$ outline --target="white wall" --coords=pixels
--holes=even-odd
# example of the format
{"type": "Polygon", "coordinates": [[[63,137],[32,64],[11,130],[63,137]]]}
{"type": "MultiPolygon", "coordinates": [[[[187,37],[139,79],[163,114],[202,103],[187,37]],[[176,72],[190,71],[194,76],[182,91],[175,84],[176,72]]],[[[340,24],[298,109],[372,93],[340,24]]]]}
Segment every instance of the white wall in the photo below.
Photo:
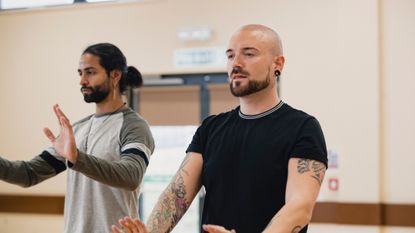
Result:
{"type": "Polygon", "coordinates": [[[383,19],[384,23],[383,32],[383,64],[382,68],[384,81],[383,89],[384,103],[383,101],[384,125],[384,141],[383,148],[384,152],[383,163],[383,178],[384,184],[383,195],[383,201],[390,203],[415,203],[415,170],[413,166],[415,162],[414,150],[413,150],[415,139],[415,105],[412,100],[415,100],[415,72],[414,74],[415,60],[414,56],[415,52],[415,1],[409,0],[384,0],[383,13],[384,11],[383,19]]]}
{"type": "MultiPolygon", "coordinates": [[[[340,157],[338,201],[376,203],[383,201],[390,202],[415,203],[415,194],[414,171],[410,166],[415,163],[411,145],[414,140],[415,124],[415,105],[410,102],[414,97],[415,80],[413,76],[415,41],[414,21],[415,2],[410,0],[335,0],[290,1],[278,0],[262,0],[256,1],[234,0],[222,1],[174,0],[81,5],[38,10],[0,13],[0,107],[2,111],[0,123],[0,155],[10,159],[29,159],[43,150],[49,143],[41,130],[47,125],[56,131],[57,125],[51,108],[54,103],[59,103],[73,122],[94,111],[93,105],[84,104],[81,97],[76,70],[80,53],[89,44],[106,41],[114,43],[124,51],[130,65],[136,65],[145,75],[170,73],[224,71],[225,67],[209,67],[202,69],[178,69],[174,67],[173,54],[175,49],[202,47],[226,47],[228,38],[241,25],[249,23],[262,23],[276,29],[282,37],[286,56],[286,66],[282,78],[282,96],[285,101],[316,116],[320,121],[326,136],[328,147],[337,151],[340,157]],[[205,26],[213,30],[213,38],[206,42],[183,43],[176,38],[176,31],[182,27],[205,26]]],[[[65,193],[65,174],[36,187],[25,189],[0,182],[0,193],[61,194],[65,193]]],[[[361,227],[362,232],[381,232],[382,228],[372,227],[368,230],[361,227]]],[[[0,232],[5,229],[3,213],[0,217],[0,232]]],[[[388,233],[401,231],[387,228],[388,233]]],[[[62,219],[50,219],[61,224],[62,219]]]]}

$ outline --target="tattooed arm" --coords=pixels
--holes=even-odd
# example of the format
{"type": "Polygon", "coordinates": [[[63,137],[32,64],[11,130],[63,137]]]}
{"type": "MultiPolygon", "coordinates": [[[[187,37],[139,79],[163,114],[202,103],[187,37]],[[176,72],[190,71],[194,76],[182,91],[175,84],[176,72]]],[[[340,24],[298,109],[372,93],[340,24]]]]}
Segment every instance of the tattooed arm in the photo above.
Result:
{"type": "Polygon", "coordinates": [[[286,189],[286,203],[273,218],[263,232],[264,233],[271,233],[269,232],[278,233],[297,233],[310,222],[312,213],[324,176],[326,168],[324,164],[318,161],[298,158],[291,158],[289,162],[287,186],[286,189]]]}
{"type": "Polygon", "coordinates": [[[189,151],[176,174],[168,186],[161,195],[147,222],[147,228],[150,233],[166,233],[171,231],[185,213],[201,187],[201,177],[203,161],[201,154],[190,152],[189,151]]]}
{"type": "Polygon", "coordinates": [[[119,225],[123,228],[124,232],[116,226],[112,224],[112,231],[115,233],[127,232],[158,233],[166,233],[171,232],[174,227],[185,213],[201,187],[201,178],[203,162],[202,154],[189,152],[186,156],[177,172],[168,186],[160,196],[156,205],[153,209],[146,226],[138,219],[132,219],[128,216],[119,220],[119,225]]]}

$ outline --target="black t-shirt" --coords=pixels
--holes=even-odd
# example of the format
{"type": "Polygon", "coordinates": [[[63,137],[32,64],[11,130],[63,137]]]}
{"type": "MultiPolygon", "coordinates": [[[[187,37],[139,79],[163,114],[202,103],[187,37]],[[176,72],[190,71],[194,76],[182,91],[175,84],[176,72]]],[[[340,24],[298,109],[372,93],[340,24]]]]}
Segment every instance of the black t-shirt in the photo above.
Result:
{"type": "MultiPolygon", "coordinates": [[[[257,233],[262,232],[273,217],[285,203],[285,193],[287,181],[289,158],[296,157],[322,161],[327,167],[327,151],[323,134],[320,125],[315,118],[284,103],[280,102],[277,106],[261,114],[250,116],[244,115],[239,111],[239,107],[229,112],[206,118],[197,130],[186,152],[200,152],[203,157],[202,183],[206,190],[205,200],[203,209],[202,224],[214,224],[223,226],[228,229],[235,229],[237,233],[257,233]]],[[[307,226],[300,232],[306,233],[307,226]]]]}

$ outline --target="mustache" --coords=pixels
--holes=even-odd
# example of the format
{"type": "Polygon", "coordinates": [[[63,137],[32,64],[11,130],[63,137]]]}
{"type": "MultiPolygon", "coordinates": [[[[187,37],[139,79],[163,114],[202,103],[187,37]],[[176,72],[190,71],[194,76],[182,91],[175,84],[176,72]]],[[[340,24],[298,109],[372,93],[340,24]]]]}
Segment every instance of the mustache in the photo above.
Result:
{"type": "Polygon", "coordinates": [[[84,86],[80,88],[80,91],[87,90],[93,91],[95,90],[91,87],[88,87],[84,86]]]}
{"type": "Polygon", "coordinates": [[[231,76],[234,74],[239,74],[247,76],[250,74],[248,72],[239,67],[234,67],[231,72],[231,76]]]}

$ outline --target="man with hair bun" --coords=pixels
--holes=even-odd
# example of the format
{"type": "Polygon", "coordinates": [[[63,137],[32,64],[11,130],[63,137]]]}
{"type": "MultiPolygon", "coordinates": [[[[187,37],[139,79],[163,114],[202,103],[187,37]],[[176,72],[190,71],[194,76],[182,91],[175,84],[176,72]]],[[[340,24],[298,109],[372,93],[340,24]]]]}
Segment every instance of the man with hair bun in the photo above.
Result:
{"type": "Polygon", "coordinates": [[[133,110],[127,107],[123,100],[122,95],[128,86],[137,87],[142,86],[142,78],[140,73],[135,67],[127,66],[126,59],[120,49],[110,43],[101,43],[88,46],[81,55],[78,71],[80,78],[81,92],[86,103],[95,103],[95,113],[71,125],[68,119],[58,105],[52,106],[60,125],[60,131],[57,137],[47,127],[43,130],[53,145],[29,161],[10,161],[0,157],[0,180],[25,187],[33,186],[68,169],[67,178],[67,189],[65,198],[64,221],[64,233],[75,233],[110,232],[110,225],[124,215],[138,216],[138,198],[140,185],[149,162],[150,157],[154,150],[154,141],[147,122],[133,110]]]}

